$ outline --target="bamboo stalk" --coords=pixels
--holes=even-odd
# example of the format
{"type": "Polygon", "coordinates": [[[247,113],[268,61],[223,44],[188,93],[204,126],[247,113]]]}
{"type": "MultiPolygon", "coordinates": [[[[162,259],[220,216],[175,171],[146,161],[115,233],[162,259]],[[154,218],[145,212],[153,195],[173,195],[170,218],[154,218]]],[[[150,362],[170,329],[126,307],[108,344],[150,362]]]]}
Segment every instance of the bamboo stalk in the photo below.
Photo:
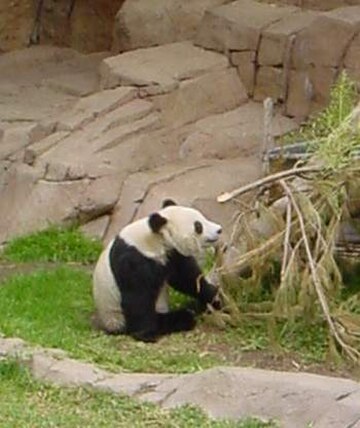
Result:
{"type": "Polygon", "coordinates": [[[335,325],[331,316],[328,304],[325,297],[324,291],[317,273],[315,262],[312,256],[310,246],[306,232],[305,224],[303,216],[299,207],[290,188],[284,180],[279,180],[280,183],[291,202],[296,212],[298,218],[305,249],[309,264],[309,266],[315,289],[318,296],[321,307],[332,334],[335,339],[338,343],[348,354],[354,361],[358,361],[360,357],[360,352],[343,341],[335,325]]]}
{"type": "Polygon", "coordinates": [[[289,199],[288,197],[286,212],[286,224],[285,235],[283,245],[283,256],[281,269],[280,282],[282,283],[284,279],[285,275],[286,268],[288,260],[288,256],[289,252],[291,249],[290,243],[291,221],[292,213],[291,204],[289,199]]]}
{"type": "Polygon", "coordinates": [[[306,173],[318,172],[322,170],[322,167],[310,166],[312,167],[307,166],[303,167],[300,167],[278,172],[279,173],[272,174],[236,189],[230,192],[226,192],[222,194],[217,197],[217,202],[224,203],[240,195],[248,192],[262,186],[288,177],[306,173]]]}

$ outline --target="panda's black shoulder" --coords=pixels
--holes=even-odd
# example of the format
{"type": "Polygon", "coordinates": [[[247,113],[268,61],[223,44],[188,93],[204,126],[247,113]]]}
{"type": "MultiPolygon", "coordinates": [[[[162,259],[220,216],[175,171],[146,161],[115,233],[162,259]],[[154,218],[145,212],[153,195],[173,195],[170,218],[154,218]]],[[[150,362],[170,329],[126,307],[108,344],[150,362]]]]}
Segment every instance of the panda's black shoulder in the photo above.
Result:
{"type": "Polygon", "coordinates": [[[162,265],[158,261],[150,258],[144,255],[141,250],[135,246],[128,243],[124,239],[117,235],[114,239],[110,249],[109,258],[110,263],[111,267],[119,263],[119,260],[125,259],[130,261],[134,264],[149,263],[154,265],[162,265]]]}
{"type": "Polygon", "coordinates": [[[151,277],[157,277],[162,278],[165,274],[165,267],[158,261],[150,258],[144,255],[141,250],[134,246],[129,244],[123,239],[118,236],[116,236],[111,245],[109,256],[110,267],[118,284],[126,278],[132,276],[137,272],[137,274],[142,273],[151,277]]]}

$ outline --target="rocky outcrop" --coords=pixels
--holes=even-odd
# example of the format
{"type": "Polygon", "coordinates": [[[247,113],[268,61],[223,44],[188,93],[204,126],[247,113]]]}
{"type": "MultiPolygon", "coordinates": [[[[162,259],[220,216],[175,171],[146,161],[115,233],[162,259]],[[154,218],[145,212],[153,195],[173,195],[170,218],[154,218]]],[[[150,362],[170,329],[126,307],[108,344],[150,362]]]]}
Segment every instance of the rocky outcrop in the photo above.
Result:
{"type": "Polygon", "coordinates": [[[21,0],[12,2],[4,1],[0,2],[1,25],[0,30],[0,53],[27,47],[31,38],[35,43],[38,36],[40,44],[49,44],[59,46],[67,46],[83,52],[93,52],[110,50],[112,41],[112,31],[115,15],[125,0],[98,0],[90,2],[86,0],[77,0],[73,3],[66,0],[46,0],[46,2],[40,2],[32,0],[21,0]],[[39,3],[43,3],[39,22],[35,22],[39,3]],[[34,28],[38,30],[33,34],[34,28]]]}
{"type": "MultiPolygon", "coordinates": [[[[189,40],[135,50],[112,56],[108,53],[82,55],[70,49],[42,47],[7,54],[0,57],[0,100],[2,107],[0,126],[0,198],[6,209],[0,222],[0,243],[16,235],[44,227],[53,222],[67,223],[76,221],[87,225],[84,229],[105,239],[129,221],[159,206],[161,197],[172,196],[182,203],[198,206],[223,224],[237,206],[231,204],[219,207],[214,203],[215,193],[236,187],[260,174],[259,160],[263,135],[263,107],[248,100],[261,101],[270,96],[282,107],[282,111],[300,120],[326,104],[330,87],[343,67],[353,76],[360,76],[359,52],[360,48],[360,6],[346,7],[327,12],[305,11],[293,5],[276,6],[253,0],[218,1],[202,0],[191,4],[197,11],[195,27],[191,27],[196,46],[189,40]]],[[[273,135],[280,135],[295,127],[294,122],[276,113],[272,129],[273,135]]],[[[120,15],[130,17],[143,12],[140,1],[125,3],[120,15]]],[[[166,4],[175,13],[180,4],[174,1],[166,4]]],[[[154,42],[172,41],[159,31],[159,40],[154,42]]],[[[165,3],[159,0],[153,7],[165,8],[165,3]]]]}
{"type": "Polygon", "coordinates": [[[115,20],[113,46],[112,50],[115,52],[121,52],[141,48],[167,44],[180,41],[193,39],[200,21],[203,15],[205,10],[228,2],[231,0],[193,0],[190,2],[186,2],[179,0],[153,0],[150,2],[147,0],[127,0],[119,10],[115,20]]]}
{"type": "Polygon", "coordinates": [[[199,26],[194,42],[202,47],[226,54],[232,63],[236,67],[241,78],[246,87],[248,95],[259,101],[269,96],[283,105],[285,113],[300,120],[327,105],[330,89],[340,71],[344,69],[353,77],[358,78],[360,71],[357,56],[358,37],[360,29],[360,6],[344,7],[325,12],[306,11],[293,6],[276,6],[252,0],[236,0],[231,3],[207,10],[199,26]]]}
{"type": "MultiPolygon", "coordinates": [[[[80,222],[88,233],[106,240],[127,222],[160,206],[161,198],[171,196],[181,203],[197,206],[223,223],[229,218],[236,205],[218,206],[215,201],[216,194],[256,177],[259,173],[259,156],[262,137],[263,110],[261,105],[249,103],[245,89],[238,75],[225,56],[215,52],[206,51],[186,41],[158,47],[138,50],[111,57],[101,54],[86,56],[77,54],[73,51],[48,48],[43,52],[38,49],[2,56],[0,66],[4,72],[3,90],[8,100],[0,126],[1,131],[0,152],[0,198],[6,209],[0,222],[0,241],[4,242],[13,236],[46,227],[50,223],[80,222]],[[70,89],[71,76],[77,76],[80,69],[85,70],[94,87],[85,92],[85,83],[76,91],[76,84],[70,89]],[[37,98],[24,98],[20,92],[10,92],[14,85],[20,85],[31,94],[37,88],[37,98]],[[22,70],[21,63],[28,64],[26,75],[22,70]],[[42,71],[36,72],[40,63],[42,71]]],[[[294,128],[294,122],[276,114],[273,130],[275,136],[294,128]]]]}
{"type": "MultiPolygon", "coordinates": [[[[277,0],[277,4],[285,5],[289,5],[300,6],[306,9],[311,9],[325,11],[340,7],[354,5],[360,5],[360,0],[277,0]]],[[[262,0],[273,5],[274,0],[262,0]]]]}

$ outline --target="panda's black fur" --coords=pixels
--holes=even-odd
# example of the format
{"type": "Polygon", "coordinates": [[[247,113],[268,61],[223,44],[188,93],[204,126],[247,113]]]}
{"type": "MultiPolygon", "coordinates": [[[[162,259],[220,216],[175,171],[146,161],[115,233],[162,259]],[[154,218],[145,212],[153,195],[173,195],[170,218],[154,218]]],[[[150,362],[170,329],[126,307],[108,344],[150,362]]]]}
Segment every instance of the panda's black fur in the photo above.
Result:
{"type": "MultiPolygon", "coordinates": [[[[209,283],[204,277],[195,257],[182,255],[176,248],[169,248],[166,254],[166,259],[164,263],[146,256],[135,246],[128,243],[118,235],[112,242],[108,256],[111,271],[121,297],[121,312],[124,319],[124,325],[118,331],[104,328],[108,333],[125,333],[143,341],[155,341],[158,337],[175,332],[191,330],[195,325],[195,313],[187,309],[181,309],[161,313],[156,310],[156,302],[165,283],[177,290],[196,299],[203,309],[209,304],[218,309],[220,305],[217,287],[209,283]]],[[[152,232],[156,234],[165,226],[166,220],[157,212],[148,217],[148,225],[152,232]]],[[[163,208],[176,204],[167,199],[163,204],[163,208]]],[[[201,233],[202,225],[198,222],[197,229],[197,233],[201,233]]]]}

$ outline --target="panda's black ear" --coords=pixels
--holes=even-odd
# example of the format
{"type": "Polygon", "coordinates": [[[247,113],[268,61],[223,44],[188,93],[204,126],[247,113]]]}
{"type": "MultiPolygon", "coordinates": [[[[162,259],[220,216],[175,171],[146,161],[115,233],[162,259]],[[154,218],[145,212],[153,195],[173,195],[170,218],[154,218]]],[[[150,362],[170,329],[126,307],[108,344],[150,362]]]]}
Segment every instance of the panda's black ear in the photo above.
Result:
{"type": "Polygon", "coordinates": [[[148,219],[150,229],[155,233],[158,233],[161,229],[167,222],[167,219],[163,217],[158,213],[154,213],[149,216],[149,221],[148,219]]]}
{"type": "Polygon", "coordinates": [[[169,199],[165,199],[162,204],[162,208],[165,208],[169,206],[175,206],[177,205],[176,202],[172,201],[174,200],[169,199]]]}

